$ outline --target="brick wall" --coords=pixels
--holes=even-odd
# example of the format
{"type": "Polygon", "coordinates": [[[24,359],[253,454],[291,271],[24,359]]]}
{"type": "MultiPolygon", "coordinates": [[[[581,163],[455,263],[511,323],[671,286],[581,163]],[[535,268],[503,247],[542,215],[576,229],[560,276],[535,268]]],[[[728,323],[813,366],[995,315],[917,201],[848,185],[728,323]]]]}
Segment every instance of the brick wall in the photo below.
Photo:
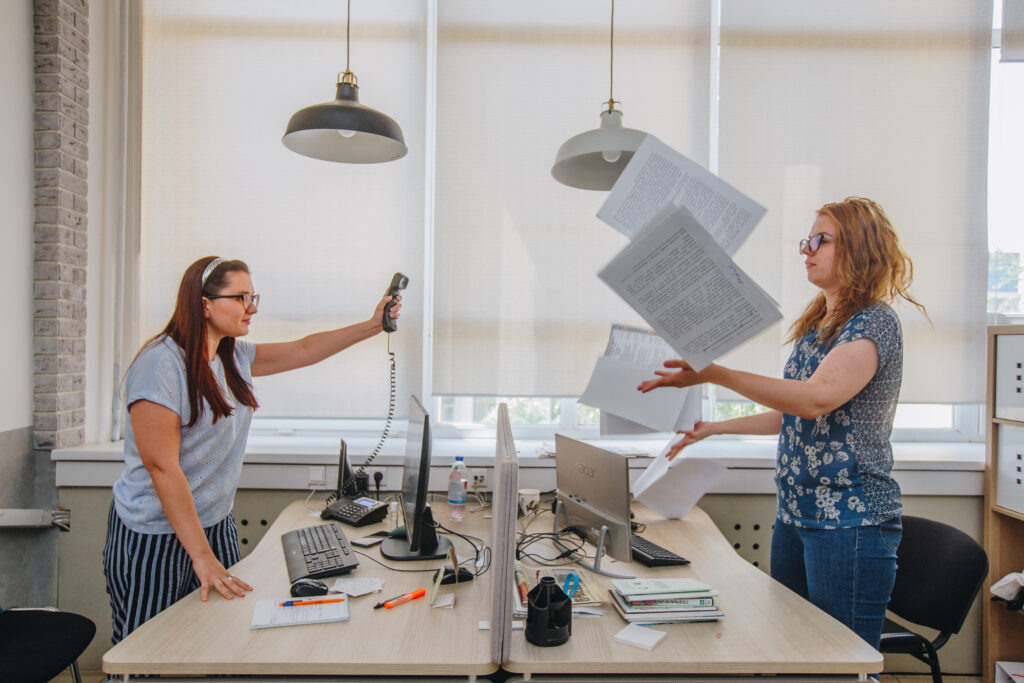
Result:
{"type": "Polygon", "coordinates": [[[86,311],[88,111],[89,101],[88,55],[88,0],[34,0],[35,148],[34,305],[34,448],[42,450],[79,445],[84,441],[85,396],[84,392],[86,311]]]}

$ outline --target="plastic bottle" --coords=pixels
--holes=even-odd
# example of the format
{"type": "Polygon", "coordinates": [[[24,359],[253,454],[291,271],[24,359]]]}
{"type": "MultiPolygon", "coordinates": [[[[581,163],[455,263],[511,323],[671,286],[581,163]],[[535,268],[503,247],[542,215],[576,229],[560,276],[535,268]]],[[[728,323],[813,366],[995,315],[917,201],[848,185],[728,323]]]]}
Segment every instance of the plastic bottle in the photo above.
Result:
{"type": "Polygon", "coordinates": [[[387,522],[388,531],[393,531],[397,529],[398,525],[397,521],[398,519],[398,502],[396,501],[389,502],[387,522]]]}
{"type": "Polygon", "coordinates": [[[464,519],[466,512],[466,484],[463,474],[465,470],[464,461],[462,456],[456,456],[455,461],[451,467],[449,478],[448,497],[448,517],[453,520],[458,521],[464,519]]]}

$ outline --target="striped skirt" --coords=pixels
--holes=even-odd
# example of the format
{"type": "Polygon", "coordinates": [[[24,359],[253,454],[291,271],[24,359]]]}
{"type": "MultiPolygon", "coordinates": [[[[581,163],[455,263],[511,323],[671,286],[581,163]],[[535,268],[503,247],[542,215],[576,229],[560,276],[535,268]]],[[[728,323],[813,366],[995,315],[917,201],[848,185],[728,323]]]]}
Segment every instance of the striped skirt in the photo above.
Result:
{"type": "MultiPolygon", "coordinates": [[[[143,623],[199,587],[200,583],[193,569],[191,559],[174,534],[142,534],[128,529],[118,516],[112,502],[108,515],[107,535],[103,553],[104,574],[111,605],[113,629],[112,643],[116,644],[143,623]]],[[[214,554],[225,567],[230,567],[240,560],[236,523],[232,513],[224,520],[204,530],[214,554]]]]}

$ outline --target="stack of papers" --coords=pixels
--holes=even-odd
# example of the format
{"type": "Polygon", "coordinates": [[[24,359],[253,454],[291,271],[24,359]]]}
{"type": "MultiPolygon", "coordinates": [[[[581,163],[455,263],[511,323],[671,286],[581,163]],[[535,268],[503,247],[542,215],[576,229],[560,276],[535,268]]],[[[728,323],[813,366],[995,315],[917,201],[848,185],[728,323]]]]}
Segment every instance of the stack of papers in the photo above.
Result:
{"type": "Polygon", "coordinates": [[[553,577],[559,587],[565,586],[566,577],[571,573],[578,575],[579,583],[571,599],[574,614],[579,616],[592,614],[591,610],[584,609],[604,604],[599,593],[587,581],[583,574],[567,568],[531,568],[525,567],[520,563],[516,561],[514,583],[515,588],[513,604],[515,617],[520,618],[527,616],[528,606],[527,595],[540,581],[545,576],[553,577]]]}
{"type": "Polygon", "coordinates": [[[627,622],[646,624],[679,623],[702,621],[715,621],[725,615],[715,600],[719,593],[708,585],[691,578],[641,579],[613,579],[610,592],[612,605],[627,622]]]}

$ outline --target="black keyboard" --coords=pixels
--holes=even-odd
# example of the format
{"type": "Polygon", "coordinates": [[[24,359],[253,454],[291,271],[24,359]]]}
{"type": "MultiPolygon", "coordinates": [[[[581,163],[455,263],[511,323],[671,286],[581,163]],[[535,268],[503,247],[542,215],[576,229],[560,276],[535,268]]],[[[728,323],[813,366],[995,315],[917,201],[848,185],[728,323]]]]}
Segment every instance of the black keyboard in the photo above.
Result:
{"type": "Polygon", "coordinates": [[[685,565],[690,564],[690,561],[642,537],[632,534],[631,541],[632,557],[647,566],[685,565]]]}
{"type": "Polygon", "coordinates": [[[358,561],[339,524],[332,522],[325,524],[293,530],[282,535],[281,539],[291,583],[303,577],[322,578],[349,572],[358,565],[358,561]]]}

